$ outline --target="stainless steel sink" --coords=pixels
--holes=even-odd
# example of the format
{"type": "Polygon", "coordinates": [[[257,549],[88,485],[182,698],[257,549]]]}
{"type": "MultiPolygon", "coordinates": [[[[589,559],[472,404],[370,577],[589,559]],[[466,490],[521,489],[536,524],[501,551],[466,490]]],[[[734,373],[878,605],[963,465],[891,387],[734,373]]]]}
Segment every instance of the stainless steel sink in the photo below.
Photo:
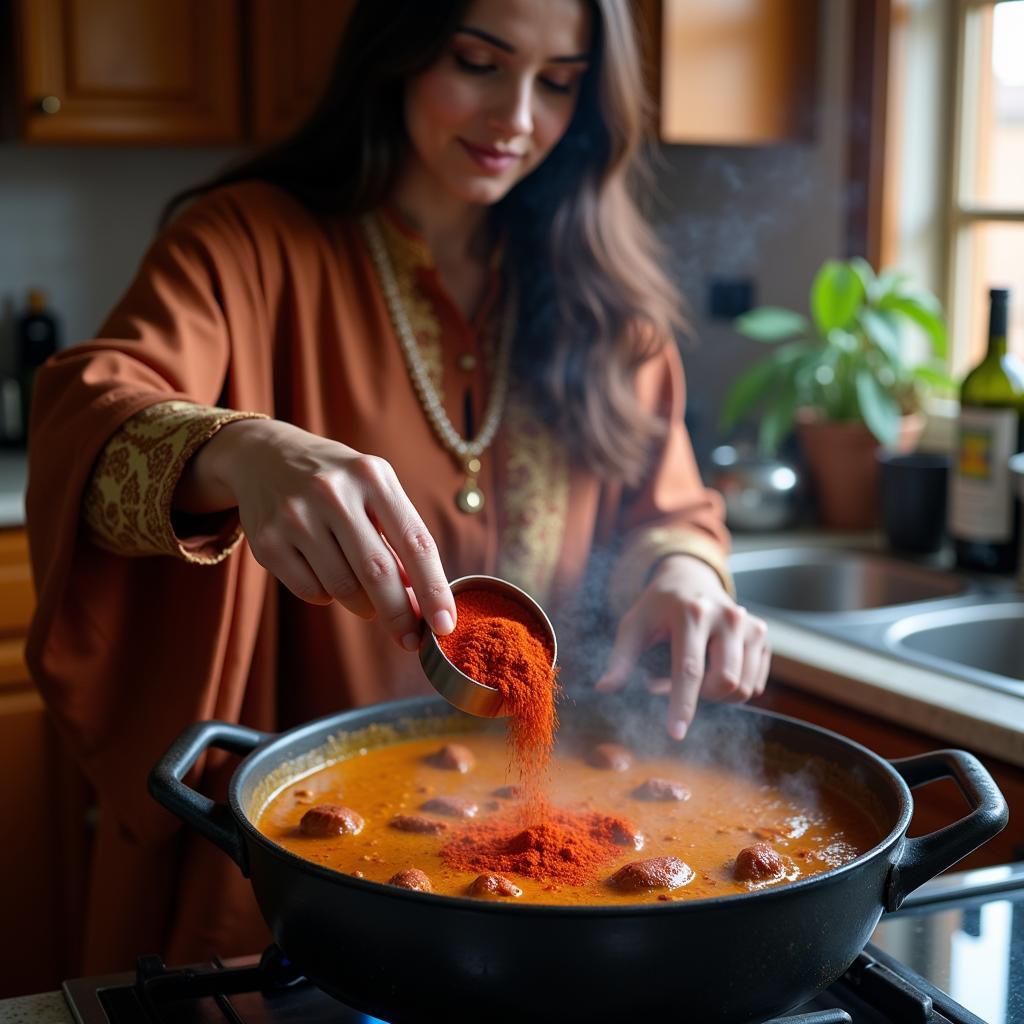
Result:
{"type": "Polygon", "coordinates": [[[796,546],[736,553],[730,560],[739,600],[759,615],[785,621],[880,654],[977,684],[1024,697],[1024,599],[1009,578],[971,577],[907,562],[875,552],[822,547],[796,546]]]}
{"type": "Polygon", "coordinates": [[[740,602],[761,607],[803,613],[843,613],[888,607],[961,595],[967,590],[966,582],[950,574],[870,553],[808,547],[794,547],[735,554],[730,562],[740,602]]]}
{"type": "Polygon", "coordinates": [[[886,631],[885,642],[896,652],[936,667],[948,666],[950,662],[983,673],[1024,681],[1024,601],[1012,601],[999,603],[986,603],[971,607],[924,612],[901,619],[886,631]]]}

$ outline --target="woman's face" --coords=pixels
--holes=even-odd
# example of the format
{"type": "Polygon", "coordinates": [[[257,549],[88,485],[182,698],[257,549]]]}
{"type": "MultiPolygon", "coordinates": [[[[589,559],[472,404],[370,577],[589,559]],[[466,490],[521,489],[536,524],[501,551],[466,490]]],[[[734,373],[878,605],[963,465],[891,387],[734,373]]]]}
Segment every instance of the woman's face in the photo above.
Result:
{"type": "Polygon", "coordinates": [[[579,85],[587,65],[591,31],[589,5],[582,0],[473,0],[439,60],[407,85],[405,115],[415,169],[448,194],[471,204],[494,204],[518,182],[540,164],[566,131],[574,112],[579,85]]]}

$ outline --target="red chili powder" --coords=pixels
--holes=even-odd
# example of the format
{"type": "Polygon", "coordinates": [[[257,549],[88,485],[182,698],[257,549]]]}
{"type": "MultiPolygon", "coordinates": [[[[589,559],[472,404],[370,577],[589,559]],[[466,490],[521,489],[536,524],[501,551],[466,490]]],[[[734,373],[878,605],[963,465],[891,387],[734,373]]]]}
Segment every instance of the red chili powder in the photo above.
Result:
{"type": "Polygon", "coordinates": [[[552,654],[544,627],[529,610],[514,600],[483,590],[467,590],[456,595],[457,626],[452,634],[437,639],[446,657],[465,674],[500,691],[509,712],[507,731],[512,768],[517,769],[524,790],[521,807],[523,821],[542,821],[547,811],[544,784],[551,756],[557,724],[556,701],[557,682],[551,666],[552,654]]]}
{"type": "Polygon", "coordinates": [[[440,855],[447,865],[455,869],[507,873],[571,885],[585,884],[594,878],[602,866],[622,854],[624,846],[631,847],[635,829],[627,820],[590,811],[577,813],[559,810],[551,812],[543,822],[524,829],[507,819],[490,819],[470,824],[440,850],[440,855]]]}

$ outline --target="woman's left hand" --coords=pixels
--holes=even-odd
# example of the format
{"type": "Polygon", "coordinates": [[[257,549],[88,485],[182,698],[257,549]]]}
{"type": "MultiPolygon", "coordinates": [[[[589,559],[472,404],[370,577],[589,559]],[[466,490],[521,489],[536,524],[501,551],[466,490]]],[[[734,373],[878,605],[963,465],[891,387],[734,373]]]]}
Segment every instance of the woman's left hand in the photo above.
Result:
{"type": "Polygon", "coordinates": [[[682,739],[694,717],[699,697],[722,702],[742,702],[762,693],[768,677],[770,654],[765,621],[750,614],[729,596],[716,572],[704,562],[689,555],[674,555],[663,559],[636,603],[622,616],[605,675],[595,684],[597,689],[608,693],[624,687],[645,650],[668,639],[671,647],[671,677],[650,680],[649,687],[653,693],[669,693],[668,731],[675,739],[682,739]]]}

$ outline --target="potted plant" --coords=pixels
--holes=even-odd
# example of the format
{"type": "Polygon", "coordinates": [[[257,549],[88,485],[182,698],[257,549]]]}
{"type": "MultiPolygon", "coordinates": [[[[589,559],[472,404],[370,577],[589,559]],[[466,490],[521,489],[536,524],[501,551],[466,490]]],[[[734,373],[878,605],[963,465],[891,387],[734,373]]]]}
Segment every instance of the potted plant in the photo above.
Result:
{"type": "Polygon", "coordinates": [[[730,387],[723,409],[722,424],[727,430],[753,411],[760,410],[759,443],[763,452],[772,453],[795,426],[817,496],[822,524],[842,528],[868,528],[877,523],[877,471],[874,459],[879,445],[905,450],[914,447],[924,422],[920,412],[925,395],[932,389],[949,390],[954,385],[945,371],[946,331],[942,309],[935,296],[914,286],[907,275],[890,269],[876,275],[865,259],[827,260],[815,275],[809,294],[810,316],[779,307],[760,307],[739,317],[734,325],[741,334],[775,349],[743,372],[730,387]],[[906,351],[911,324],[920,328],[930,350],[926,358],[912,365],[906,351]]]}

